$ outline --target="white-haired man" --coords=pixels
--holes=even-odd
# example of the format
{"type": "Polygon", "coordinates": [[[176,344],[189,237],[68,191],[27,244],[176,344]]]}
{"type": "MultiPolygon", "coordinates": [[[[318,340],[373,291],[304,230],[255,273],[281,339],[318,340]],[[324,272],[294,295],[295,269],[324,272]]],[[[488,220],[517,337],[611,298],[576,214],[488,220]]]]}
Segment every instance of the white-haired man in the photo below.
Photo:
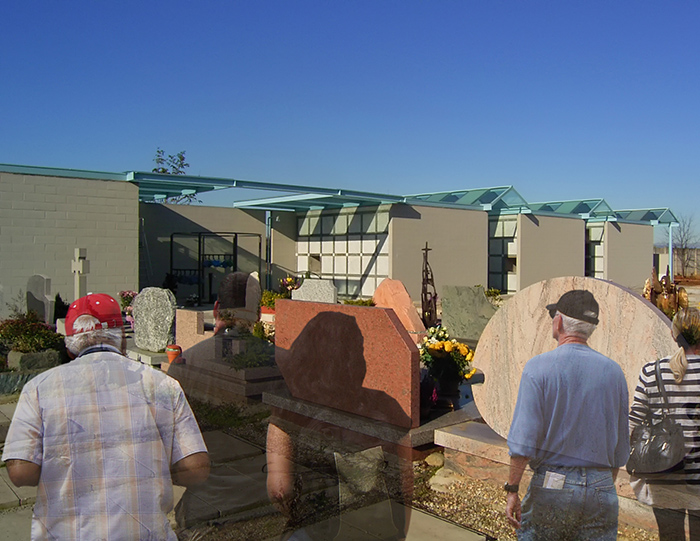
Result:
{"type": "Polygon", "coordinates": [[[511,455],[506,512],[509,522],[517,529],[519,540],[582,539],[613,540],[617,537],[618,502],[614,481],[619,467],[626,463],[629,453],[629,441],[627,424],[628,402],[627,384],[620,365],[588,347],[587,341],[598,323],[599,306],[590,291],[573,290],[564,294],[557,303],[546,306],[552,318],[552,334],[558,345],[554,350],[534,357],[527,362],[522,374],[518,397],[508,438],[509,451],[511,455]],[[534,473],[527,494],[521,505],[518,492],[521,478],[528,462],[534,473]]]}
{"type": "Polygon", "coordinates": [[[72,303],[66,318],[66,346],[73,361],[38,375],[24,386],[8,433],[3,455],[10,479],[17,486],[38,486],[31,531],[32,539],[104,539],[177,540],[166,516],[173,506],[172,482],[186,486],[203,482],[209,475],[209,457],[197,423],[178,383],[163,373],[124,357],[125,342],[119,305],[111,296],[103,294],[91,294],[72,303]]]}

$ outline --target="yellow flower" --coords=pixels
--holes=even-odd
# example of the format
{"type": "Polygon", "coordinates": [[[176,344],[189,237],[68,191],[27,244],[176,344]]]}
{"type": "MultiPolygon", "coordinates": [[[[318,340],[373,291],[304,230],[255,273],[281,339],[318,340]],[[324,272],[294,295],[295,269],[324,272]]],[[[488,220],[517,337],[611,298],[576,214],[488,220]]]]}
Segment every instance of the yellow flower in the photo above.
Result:
{"type": "Polygon", "coordinates": [[[470,379],[476,372],[476,368],[472,368],[469,372],[464,375],[465,379],[470,379]]]}
{"type": "Polygon", "coordinates": [[[443,342],[445,352],[450,353],[453,349],[453,344],[450,342],[443,342]]]}

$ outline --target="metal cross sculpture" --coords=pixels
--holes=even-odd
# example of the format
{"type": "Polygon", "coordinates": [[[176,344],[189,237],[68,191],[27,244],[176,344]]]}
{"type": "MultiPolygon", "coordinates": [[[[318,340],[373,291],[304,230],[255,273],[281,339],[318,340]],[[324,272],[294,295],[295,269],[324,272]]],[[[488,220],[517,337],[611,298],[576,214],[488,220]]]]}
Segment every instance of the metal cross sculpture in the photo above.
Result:
{"type": "Polygon", "coordinates": [[[437,294],[434,283],[432,270],[428,260],[428,253],[430,249],[427,242],[425,248],[420,251],[424,251],[422,274],[422,290],[421,294],[422,308],[422,319],[427,329],[437,324],[437,294]]]}

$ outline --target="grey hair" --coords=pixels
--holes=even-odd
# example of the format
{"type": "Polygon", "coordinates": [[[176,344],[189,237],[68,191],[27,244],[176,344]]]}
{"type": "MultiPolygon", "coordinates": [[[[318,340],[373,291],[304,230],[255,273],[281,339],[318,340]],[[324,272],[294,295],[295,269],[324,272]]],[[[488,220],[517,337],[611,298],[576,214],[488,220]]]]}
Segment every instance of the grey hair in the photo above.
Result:
{"type": "Polygon", "coordinates": [[[78,355],[87,348],[92,346],[105,344],[115,347],[121,351],[122,347],[123,328],[109,328],[103,329],[98,327],[100,323],[98,319],[90,315],[80,315],[75,321],[73,325],[73,329],[77,334],[65,337],[66,348],[74,355],[78,355]]]}
{"type": "Polygon", "coordinates": [[[563,314],[560,312],[556,312],[562,317],[562,325],[565,333],[579,336],[587,340],[596,328],[595,324],[580,320],[574,318],[563,314]]]}

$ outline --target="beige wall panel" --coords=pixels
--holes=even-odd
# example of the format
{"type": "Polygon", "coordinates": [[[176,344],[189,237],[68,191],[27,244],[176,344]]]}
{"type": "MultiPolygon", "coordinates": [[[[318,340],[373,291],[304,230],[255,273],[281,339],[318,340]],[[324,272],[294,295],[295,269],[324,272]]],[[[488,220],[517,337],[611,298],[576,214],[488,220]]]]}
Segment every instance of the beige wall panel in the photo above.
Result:
{"type": "Polygon", "coordinates": [[[276,290],[280,279],[284,278],[288,275],[297,276],[296,240],[297,238],[297,217],[295,213],[291,212],[272,212],[272,248],[271,259],[273,263],[272,268],[272,276],[271,289],[276,290]]]}
{"type": "Polygon", "coordinates": [[[390,233],[390,277],[402,281],[414,302],[420,302],[422,275],[423,250],[427,242],[430,248],[429,261],[433,270],[435,283],[439,294],[444,285],[456,285],[473,286],[479,284],[486,286],[488,267],[488,214],[482,211],[441,208],[433,207],[394,205],[391,210],[390,233]]]}
{"type": "MultiPolygon", "coordinates": [[[[189,205],[142,203],[139,205],[141,222],[141,262],[140,287],[156,286],[161,287],[166,275],[170,269],[170,234],[175,233],[230,232],[258,234],[262,236],[262,254],[263,261],[265,256],[265,212],[230,208],[189,205]]],[[[239,262],[246,267],[238,270],[250,272],[258,269],[258,238],[240,238],[239,239],[239,262]]],[[[197,267],[197,236],[188,239],[178,239],[179,262],[193,268],[197,267]]],[[[179,303],[191,294],[197,293],[197,286],[180,284],[177,291],[177,296],[179,303]]],[[[218,280],[226,274],[225,269],[213,269],[213,291],[217,290],[218,280]]],[[[212,238],[210,246],[214,251],[217,247],[217,241],[212,238]]],[[[225,249],[227,243],[218,243],[225,249]]],[[[264,274],[265,268],[264,262],[261,268],[264,274]]],[[[264,275],[260,279],[264,287],[264,275]]]]}
{"type": "Polygon", "coordinates": [[[87,291],[107,293],[116,296],[120,290],[136,288],[138,284],[139,263],[138,244],[138,187],[128,182],[54,177],[8,173],[0,173],[0,318],[8,315],[6,303],[14,300],[21,292],[26,292],[27,279],[34,274],[43,274],[52,279],[52,296],[59,292],[65,301],[73,301],[74,289],[71,265],[75,248],[86,248],[90,269],[87,279],[87,291]]]}
{"type": "Polygon", "coordinates": [[[539,281],[562,276],[583,276],[585,272],[585,222],[581,219],[565,218],[519,214],[518,219],[517,270],[519,291],[539,281]]]}
{"type": "Polygon", "coordinates": [[[618,284],[641,293],[645,281],[650,275],[653,262],[653,226],[612,222],[606,222],[604,237],[605,271],[605,278],[618,284]]]}

